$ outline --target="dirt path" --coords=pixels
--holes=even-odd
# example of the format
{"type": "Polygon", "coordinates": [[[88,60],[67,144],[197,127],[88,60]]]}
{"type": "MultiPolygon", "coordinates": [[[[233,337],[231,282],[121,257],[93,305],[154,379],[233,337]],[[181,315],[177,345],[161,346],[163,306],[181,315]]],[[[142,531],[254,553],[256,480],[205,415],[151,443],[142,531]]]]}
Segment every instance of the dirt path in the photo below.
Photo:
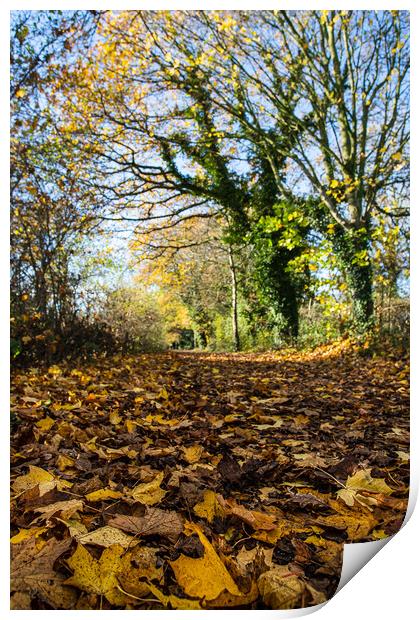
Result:
{"type": "Polygon", "coordinates": [[[12,379],[12,410],[17,416],[12,437],[12,607],[19,609],[38,608],[114,609],[119,608],[287,608],[314,605],[333,595],[340,576],[343,542],[374,540],[395,533],[403,521],[409,481],[408,453],[408,361],[391,357],[367,359],[339,345],[306,354],[213,354],[181,352],[106,359],[85,366],[63,365],[17,372],[12,379]]]}

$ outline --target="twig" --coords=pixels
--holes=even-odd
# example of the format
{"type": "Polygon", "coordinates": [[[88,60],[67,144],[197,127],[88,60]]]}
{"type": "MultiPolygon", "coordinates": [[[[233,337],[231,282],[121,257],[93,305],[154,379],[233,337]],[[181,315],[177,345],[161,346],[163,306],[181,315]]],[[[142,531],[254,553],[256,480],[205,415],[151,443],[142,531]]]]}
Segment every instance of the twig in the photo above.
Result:
{"type": "Polygon", "coordinates": [[[158,603],[162,605],[164,605],[157,599],[145,598],[141,598],[127,592],[117,584],[116,586],[118,590],[119,590],[124,594],[129,597],[143,602],[149,602],[158,603]]]}

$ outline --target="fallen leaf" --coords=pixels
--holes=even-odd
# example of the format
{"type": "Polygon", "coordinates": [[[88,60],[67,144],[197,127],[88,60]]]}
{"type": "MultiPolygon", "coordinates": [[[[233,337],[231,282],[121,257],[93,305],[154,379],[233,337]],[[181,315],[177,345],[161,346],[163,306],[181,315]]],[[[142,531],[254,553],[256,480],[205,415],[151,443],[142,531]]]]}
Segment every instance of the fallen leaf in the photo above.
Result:
{"type": "Polygon", "coordinates": [[[182,598],[178,597],[174,595],[164,595],[157,587],[152,584],[148,584],[148,588],[153,595],[166,607],[170,606],[172,609],[193,610],[198,609],[202,609],[199,601],[190,599],[182,598]]]}
{"type": "Polygon", "coordinates": [[[112,411],[110,414],[109,419],[112,425],[117,425],[121,422],[123,418],[119,415],[117,411],[112,411]]]}
{"type": "Polygon", "coordinates": [[[82,544],[78,543],[77,549],[74,553],[67,561],[68,565],[75,573],[63,583],[74,586],[85,592],[98,594],[105,596],[110,603],[119,606],[127,603],[127,598],[118,588],[117,574],[122,570],[122,562],[121,557],[125,550],[121,545],[112,545],[104,550],[98,561],[86,550],[82,544]]]}
{"type": "Polygon", "coordinates": [[[15,481],[12,488],[15,493],[21,494],[38,486],[39,495],[40,497],[49,491],[55,488],[62,490],[71,487],[72,483],[54,477],[52,474],[37,466],[29,465],[29,470],[28,474],[18,477],[15,481]]]}
{"type": "Polygon", "coordinates": [[[35,423],[36,427],[40,429],[40,430],[47,431],[51,429],[55,422],[55,420],[50,417],[47,416],[47,417],[35,423]]]}
{"type": "Polygon", "coordinates": [[[117,499],[123,497],[123,493],[110,489],[105,488],[95,491],[91,492],[85,495],[87,500],[93,502],[110,499],[117,499]]]}
{"type": "Polygon", "coordinates": [[[257,511],[251,511],[238,504],[232,499],[225,500],[220,494],[217,497],[220,504],[227,514],[233,515],[239,518],[256,530],[274,530],[276,527],[276,517],[273,515],[267,514],[257,511]]]}
{"type": "Polygon", "coordinates": [[[185,459],[188,463],[195,463],[199,461],[203,452],[203,447],[197,444],[192,446],[186,447],[182,447],[183,454],[185,459]]]}
{"type": "Polygon", "coordinates": [[[313,495],[309,493],[296,493],[282,504],[283,509],[289,509],[293,511],[295,510],[320,512],[321,513],[330,513],[332,510],[330,506],[313,495]]]}
{"type": "Polygon", "coordinates": [[[111,526],[104,526],[91,532],[80,534],[77,538],[78,542],[85,545],[88,544],[96,545],[102,547],[109,547],[112,545],[119,545],[125,548],[129,547],[133,540],[133,537],[126,534],[119,529],[111,526]]]}
{"type": "Polygon", "coordinates": [[[19,530],[18,534],[14,535],[9,541],[13,544],[17,544],[22,542],[33,537],[37,538],[38,537],[47,530],[47,527],[36,527],[28,529],[23,528],[19,530]]]}
{"type": "Polygon", "coordinates": [[[370,474],[371,470],[368,470],[360,470],[353,475],[348,477],[345,487],[337,492],[337,496],[345,502],[349,506],[353,506],[356,500],[359,503],[368,507],[372,504],[376,504],[377,502],[373,496],[362,494],[364,492],[370,494],[375,494],[380,493],[386,495],[391,494],[393,491],[386,483],[384,479],[372,478],[370,474]]]}
{"type": "Polygon", "coordinates": [[[205,519],[211,524],[216,516],[222,516],[225,514],[218,500],[217,494],[210,490],[205,490],[203,496],[203,500],[195,505],[193,508],[194,513],[198,516],[205,519]]]}
{"type": "Polygon", "coordinates": [[[28,592],[39,597],[55,609],[71,609],[77,600],[76,593],[70,588],[65,585],[64,577],[54,569],[54,564],[58,557],[68,550],[71,543],[71,539],[61,541],[51,538],[41,549],[37,549],[37,541],[34,536],[24,542],[12,546],[11,569],[11,592],[28,592]]]}
{"type": "Polygon", "coordinates": [[[197,534],[204,548],[204,556],[196,559],[181,555],[176,561],[169,562],[175,574],[176,580],[188,596],[202,598],[206,600],[211,600],[217,597],[225,590],[237,596],[242,596],[240,591],[217,554],[214,548],[198,526],[192,522],[187,522],[184,529],[185,533],[193,533],[197,534]]]}
{"type": "Polygon", "coordinates": [[[107,524],[138,536],[153,536],[157,535],[165,537],[175,542],[182,532],[184,525],[184,520],[179,513],[172,511],[167,511],[156,508],[147,508],[144,517],[130,516],[119,514],[109,520],[107,524]]]}
{"type": "Polygon", "coordinates": [[[75,459],[69,457],[65,455],[59,455],[57,459],[57,467],[60,471],[64,471],[70,468],[73,468],[75,464],[75,459]]]}
{"type": "Polygon", "coordinates": [[[271,609],[293,609],[301,606],[302,599],[305,591],[305,585],[303,581],[289,570],[288,566],[279,566],[262,574],[258,579],[258,588],[263,601],[266,606],[271,609]]]}
{"type": "Polygon", "coordinates": [[[149,505],[153,505],[160,502],[166,494],[166,491],[161,488],[160,485],[163,480],[164,474],[163,472],[159,472],[156,476],[151,482],[145,483],[140,484],[135,487],[131,492],[132,497],[137,501],[143,504],[149,505]]]}
{"type": "Polygon", "coordinates": [[[48,521],[54,516],[59,515],[63,519],[67,519],[74,515],[78,511],[82,511],[84,506],[83,501],[76,499],[71,500],[58,502],[48,505],[44,507],[34,509],[34,512],[41,513],[41,517],[38,517],[37,520],[44,519],[48,521]]]}
{"type": "Polygon", "coordinates": [[[118,575],[118,581],[125,592],[132,596],[139,597],[147,596],[151,587],[150,582],[154,580],[160,583],[163,579],[163,566],[157,567],[157,549],[145,547],[137,547],[132,553],[124,555],[122,561],[121,570],[118,575]]]}

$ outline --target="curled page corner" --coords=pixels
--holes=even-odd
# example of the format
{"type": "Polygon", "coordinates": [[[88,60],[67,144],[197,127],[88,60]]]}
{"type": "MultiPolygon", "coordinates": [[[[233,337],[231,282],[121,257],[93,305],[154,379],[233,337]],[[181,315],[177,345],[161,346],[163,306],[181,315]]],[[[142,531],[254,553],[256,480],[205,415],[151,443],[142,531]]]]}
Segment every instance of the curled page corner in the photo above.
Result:
{"type": "MultiPolygon", "coordinates": [[[[396,534],[380,540],[360,543],[345,544],[343,550],[343,557],[341,577],[335,595],[371,560],[391,539],[398,535],[398,531],[396,534]]],[[[405,526],[412,514],[417,500],[418,490],[417,485],[410,488],[409,499],[406,513],[401,528],[405,526]]]]}
{"type": "Polygon", "coordinates": [[[361,568],[366,564],[394,537],[390,535],[390,537],[374,541],[358,543],[345,544],[343,550],[343,557],[341,577],[335,595],[358,573],[361,568]]]}

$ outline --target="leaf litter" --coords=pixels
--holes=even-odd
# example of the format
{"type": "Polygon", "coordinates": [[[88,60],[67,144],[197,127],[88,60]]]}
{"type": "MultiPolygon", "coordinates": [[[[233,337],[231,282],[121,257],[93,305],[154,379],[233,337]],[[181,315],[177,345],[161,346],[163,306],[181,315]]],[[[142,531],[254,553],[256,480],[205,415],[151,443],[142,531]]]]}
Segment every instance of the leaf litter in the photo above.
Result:
{"type": "Polygon", "coordinates": [[[408,386],[398,379],[406,374],[408,360],[391,356],[364,358],[342,343],[309,353],[221,354],[180,352],[106,358],[76,368],[67,364],[14,371],[12,378],[12,410],[19,422],[12,438],[12,609],[291,609],[319,604],[332,596],[340,579],[343,543],[381,539],[397,532],[404,518],[409,488],[408,386]]]}

